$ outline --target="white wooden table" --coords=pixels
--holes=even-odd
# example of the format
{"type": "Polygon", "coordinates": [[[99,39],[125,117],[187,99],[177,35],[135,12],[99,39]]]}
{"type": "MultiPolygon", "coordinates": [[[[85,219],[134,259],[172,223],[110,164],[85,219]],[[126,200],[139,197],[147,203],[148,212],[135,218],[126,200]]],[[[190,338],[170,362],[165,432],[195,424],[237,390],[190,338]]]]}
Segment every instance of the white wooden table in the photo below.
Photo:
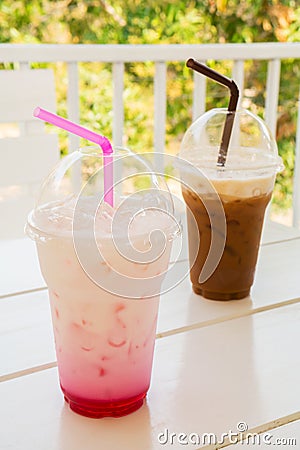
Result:
{"type": "MultiPolygon", "coordinates": [[[[189,279],[185,278],[176,288],[162,296],[151,386],[145,405],[135,413],[120,419],[89,419],[73,413],[64,402],[59,388],[47,292],[39,270],[34,244],[26,239],[0,242],[0,429],[0,450],[130,450],[218,448],[229,445],[229,449],[248,448],[276,448],[280,439],[281,448],[300,448],[300,304],[300,231],[269,223],[265,230],[251,298],[229,302],[217,302],[203,299],[192,292],[189,279]],[[219,441],[222,433],[235,432],[246,423],[249,432],[258,433],[262,440],[259,447],[243,444],[232,445],[228,439],[221,445],[209,445],[203,433],[213,433],[219,441]],[[195,433],[202,442],[197,443],[195,433]]],[[[181,260],[178,264],[187,267],[187,260],[181,260]]]]}

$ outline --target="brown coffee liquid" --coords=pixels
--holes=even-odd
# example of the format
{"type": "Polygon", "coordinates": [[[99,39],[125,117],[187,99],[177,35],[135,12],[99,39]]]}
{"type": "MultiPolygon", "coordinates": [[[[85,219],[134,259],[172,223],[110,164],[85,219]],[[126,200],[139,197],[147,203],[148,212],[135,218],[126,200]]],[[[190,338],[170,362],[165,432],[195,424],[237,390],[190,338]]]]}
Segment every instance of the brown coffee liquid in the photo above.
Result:
{"type": "MultiPolygon", "coordinates": [[[[235,198],[223,196],[221,199],[226,218],[227,231],[225,247],[220,261],[212,275],[204,283],[199,283],[199,276],[208,254],[211,243],[211,223],[206,209],[200,197],[195,193],[189,190],[183,189],[183,196],[187,206],[187,216],[189,239],[190,276],[194,292],[210,299],[221,300],[241,299],[249,295],[253,282],[265,210],[271,198],[271,193],[250,198],[235,198]],[[197,224],[199,236],[195,227],[195,219],[197,224]],[[200,246],[198,241],[200,236],[200,246]]],[[[218,214],[220,209],[216,207],[216,201],[206,199],[205,202],[210,211],[210,215],[218,214]]],[[[219,230],[214,230],[217,236],[219,230]]]]}

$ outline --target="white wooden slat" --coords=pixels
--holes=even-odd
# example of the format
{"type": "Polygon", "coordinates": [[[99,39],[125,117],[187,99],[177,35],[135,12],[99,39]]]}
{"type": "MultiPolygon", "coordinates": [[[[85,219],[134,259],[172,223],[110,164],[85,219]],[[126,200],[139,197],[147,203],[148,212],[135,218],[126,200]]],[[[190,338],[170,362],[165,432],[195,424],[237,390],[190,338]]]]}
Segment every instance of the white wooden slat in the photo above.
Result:
{"type": "MultiPolygon", "coordinates": [[[[232,74],[232,78],[238,86],[239,92],[239,97],[236,110],[239,110],[242,104],[243,93],[244,85],[244,60],[238,60],[233,62],[232,74]]],[[[236,116],[234,121],[231,139],[230,146],[234,147],[238,147],[240,144],[240,131],[239,133],[240,125],[240,120],[239,116],[236,116]]],[[[227,93],[230,95],[230,92],[227,93]]]]}
{"type": "MultiPolygon", "coordinates": [[[[21,122],[18,124],[19,128],[19,132],[21,136],[23,136],[29,134],[30,134],[31,130],[29,127],[30,124],[35,124],[36,122],[37,129],[38,127],[41,132],[44,130],[44,124],[38,121],[33,121],[35,122],[21,122]]],[[[29,70],[30,68],[29,62],[23,61],[22,63],[22,60],[19,64],[19,69],[22,70],[29,70]]]]}
{"type": "Polygon", "coordinates": [[[49,172],[59,159],[58,140],[57,135],[53,134],[41,135],[26,136],[18,138],[5,138],[0,140],[0,159],[1,163],[0,170],[0,186],[7,186],[26,183],[40,182],[49,172]]]}
{"type": "Polygon", "coordinates": [[[22,70],[28,70],[30,69],[30,65],[28,61],[20,61],[19,65],[19,69],[22,70]]]}
{"type": "Polygon", "coordinates": [[[42,181],[57,162],[59,157],[58,144],[57,135],[40,135],[26,136],[18,138],[6,138],[0,140],[0,159],[2,162],[0,169],[0,239],[10,239],[16,237],[24,237],[24,226],[27,220],[27,216],[34,205],[42,181]]]}
{"type": "Polygon", "coordinates": [[[239,99],[237,107],[237,109],[241,106],[243,97],[244,85],[244,61],[242,60],[235,60],[233,66],[232,75],[232,79],[234,80],[237,85],[239,89],[239,99]]]}
{"type": "Polygon", "coordinates": [[[19,127],[24,126],[24,132],[19,134],[22,136],[23,135],[24,136],[38,134],[43,134],[41,133],[45,132],[45,126],[43,121],[39,120],[32,120],[34,121],[21,122],[19,125],[19,127]]]}
{"type": "Polygon", "coordinates": [[[281,63],[279,58],[268,61],[268,65],[266,91],[265,114],[265,120],[274,137],[276,136],[277,116],[278,100],[280,80],[280,75],[281,63]]]}
{"type": "Polygon", "coordinates": [[[55,62],[59,61],[72,62],[76,61],[89,62],[105,62],[162,61],[183,61],[190,57],[193,57],[199,60],[226,60],[230,59],[235,60],[240,60],[257,59],[262,60],[290,58],[300,58],[300,43],[279,43],[225,44],[184,44],[136,45],[124,44],[120,45],[116,44],[111,45],[103,44],[44,44],[40,45],[30,44],[0,44],[0,62],[7,62],[34,61],[45,62],[55,62]]]}
{"type": "MultiPolygon", "coordinates": [[[[9,240],[13,238],[24,238],[25,233],[24,228],[28,215],[33,208],[35,203],[35,200],[39,185],[36,184],[29,187],[25,185],[17,186],[13,186],[12,189],[5,189],[4,196],[1,188],[0,215],[0,240],[2,241],[9,240]]],[[[17,278],[16,274],[14,278],[17,278]]]]}
{"type": "Polygon", "coordinates": [[[0,354],[5,356],[4,360],[1,364],[1,375],[12,373],[34,366],[48,363],[56,360],[52,328],[50,308],[48,297],[48,290],[38,292],[30,293],[15,297],[11,297],[5,300],[0,299],[1,319],[1,327],[0,354]],[[20,351],[20,343],[22,343],[22,351],[20,351]]]}
{"type": "MultiPolygon", "coordinates": [[[[300,307],[297,305],[198,329],[157,340],[155,352],[151,386],[144,406],[133,414],[118,420],[91,420],[71,412],[65,403],[59,387],[57,369],[52,369],[0,383],[1,443],[3,450],[10,448],[28,450],[35,448],[46,450],[73,449],[80,450],[88,444],[88,450],[96,450],[100,447],[109,450],[120,448],[126,450],[158,450],[162,448],[188,447],[178,444],[178,433],[191,434],[216,433],[219,439],[222,433],[235,432],[238,423],[244,421],[250,430],[258,426],[267,429],[270,423],[285,423],[294,412],[299,410],[299,395],[300,358],[297,343],[300,338],[299,320],[300,316],[300,307]],[[177,437],[174,445],[169,442],[163,445],[158,441],[159,433],[165,433],[166,429],[177,437]]],[[[198,449],[200,445],[187,445],[198,449]]]]}
{"type": "Polygon", "coordinates": [[[154,166],[156,170],[160,173],[164,173],[164,161],[163,154],[165,150],[165,139],[166,117],[166,84],[167,68],[165,62],[156,62],[155,65],[154,88],[154,166]]]}
{"type": "MultiPolygon", "coordinates": [[[[186,328],[190,329],[198,325],[205,326],[239,317],[274,308],[280,305],[299,302],[300,293],[299,278],[299,264],[300,238],[295,240],[262,247],[256,273],[255,283],[252,292],[252,297],[239,301],[221,302],[205,300],[192,292],[191,286],[188,275],[188,261],[176,262],[176,269],[172,281],[176,282],[182,280],[175,288],[161,295],[157,332],[160,337],[168,335],[186,328]],[[282,266],[282,261],[286,262],[282,266]]],[[[41,341],[48,344],[33,357],[31,352],[27,363],[24,355],[19,356],[17,352],[14,353],[14,360],[10,359],[8,364],[3,362],[1,375],[25,369],[29,363],[35,366],[47,363],[53,362],[53,355],[50,336],[47,326],[42,332],[39,324],[50,322],[49,309],[41,308],[39,304],[47,301],[47,293],[45,289],[44,291],[0,299],[0,316],[4,324],[11,323],[11,327],[9,333],[2,332],[2,346],[9,346],[9,342],[17,342],[17,335],[27,348],[34,348],[37,334],[42,333],[41,341]],[[11,313],[11,300],[13,300],[17,310],[22,312],[24,325],[31,324],[30,329],[26,328],[20,332],[20,326],[19,322],[14,323],[11,313]],[[23,305],[28,302],[28,308],[23,307],[23,305]],[[32,317],[36,315],[35,319],[32,323],[32,317]]],[[[13,287],[22,281],[17,278],[22,276],[21,270],[25,265],[23,276],[28,288],[33,285],[33,277],[28,266],[33,267],[37,270],[37,257],[32,251],[32,256],[20,251],[21,245],[7,248],[8,258],[3,253],[3,263],[10,264],[16,279],[11,282],[13,287]]],[[[43,281],[37,279],[34,283],[38,286],[43,285],[43,281]]],[[[5,267],[3,271],[3,276],[8,277],[5,267]]],[[[11,278],[14,278],[10,270],[11,278]]]]}
{"type": "MultiPolygon", "coordinates": [[[[273,425],[278,428],[269,428],[267,432],[263,433],[258,436],[253,433],[260,433],[260,427],[256,430],[251,430],[251,433],[247,431],[244,441],[238,444],[228,446],[226,450],[245,450],[245,448],[256,448],[260,450],[269,450],[277,446],[277,448],[281,447],[290,450],[299,448],[300,440],[300,420],[297,420],[295,422],[287,423],[283,420],[279,419],[273,425]],[[255,436],[251,436],[252,433],[255,436]]],[[[299,419],[299,414],[296,413],[291,416],[290,420],[295,420],[296,416],[299,419]]]]}
{"type": "Polygon", "coordinates": [[[124,117],[124,104],[123,100],[124,82],[124,63],[120,62],[115,62],[113,65],[113,146],[123,146],[123,139],[124,117]]]}
{"type": "Polygon", "coordinates": [[[1,303],[1,298],[16,293],[38,289],[45,288],[45,283],[40,271],[38,258],[35,243],[31,239],[22,237],[22,239],[0,239],[0,305],[1,303]]]}
{"type": "MultiPolygon", "coordinates": [[[[38,289],[46,285],[41,276],[34,242],[28,239],[16,239],[14,240],[0,240],[0,298],[11,293],[16,293],[31,289],[38,289]]],[[[300,230],[296,229],[272,222],[266,224],[264,230],[262,239],[264,244],[270,244],[287,240],[291,240],[300,237],[300,230]]],[[[180,242],[174,242],[174,247],[180,244],[180,242]]],[[[177,255],[178,251],[173,252],[177,255]]]]}
{"type": "MultiPolygon", "coordinates": [[[[78,63],[74,61],[67,63],[68,82],[67,95],[67,101],[68,119],[75,123],[80,123],[80,117],[79,94],[79,82],[78,63]]],[[[72,184],[74,192],[79,192],[81,185],[81,163],[78,163],[73,167],[71,176],[72,178],[72,184]]],[[[70,153],[75,151],[80,148],[80,137],[75,134],[69,133],[68,140],[68,152],[70,153]]]]}
{"type": "Polygon", "coordinates": [[[161,300],[158,327],[158,332],[163,333],[171,328],[180,328],[184,326],[192,326],[196,323],[208,324],[212,321],[219,321],[233,317],[245,315],[264,309],[270,309],[280,302],[299,301],[300,296],[299,275],[299,264],[300,238],[290,241],[262,246],[260,250],[256,271],[254,284],[251,291],[251,296],[240,301],[218,302],[211,302],[193,293],[188,272],[188,262],[178,262],[177,280],[183,274],[187,275],[176,288],[164,294],[161,300]],[[281,261],[285,261],[284,269],[281,261]]]}
{"type": "Polygon", "coordinates": [[[5,123],[20,122],[34,120],[39,120],[33,118],[33,110],[38,106],[55,111],[56,107],[55,99],[54,80],[54,76],[52,70],[44,69],[38,69],[34,70],[0,70],[0,96],[1,100],[0,117],[0,122],[5,123]]]}
{"type": "MultiPolygon", "coordinates": [[[[67,64],[68,78],[67,106],[68,112],[68,119],[76,123],[80,123],[79,98],[79,89],[78,70],[78,66],[77,62],[72,61],[67,64]]],[[[80,143],[80,138],[76,135],[69,133],[69,144],[68,151],[72,152],[79,149],[80,143]]]]}
{"type": "Polygon", "coordinates": [[[30,135],[35,134],[41,134],[46,131],[45,130],[45,125],[43,121],[34,119],[32,121],[20,122],[18,124],[19,132],[19,136],[21,136],[21,137],[30,135]]]}
{"type": "MultiPolygon", "coordinates": [[[[205,112],[206,108],[206,84],[207,78],[204,76],[196,72],[194,72],[193,79],[194,79],[193,102],[193,121],[194,121],[201,115],[205,112]]],[[[204,64],[205,64],[205,61],[199,61],[204,64]]]]}
{"type": "Polygon", "coordinates": [[[293,343],[299,334],[297,323],[300,317],[300,306],[296,305],[224,323],[193,331],[188,337],[188,333],[183,333],[183,343],[179,335],[173,337],[174,353],[170,351],[171,340],[163,339],[157,342],[153,376],[153,390],[156,394],[156,382],[163,383],[162,390],[154,398],[157,402],[155,409],[150,395],[149,402],[151,417],[155,417],[158,424],[161,419],[169,429],[178,433],[178,429],[184,432],[213,432],[218,433],[227,432],[237,426],[238,422],[245,421],[250,429],[256,426],[288,415],[299,410],[296,405],[295,393],[300,391],[297,379],[300,372],[300,357],[293,343]],[[169,370],[164,366],[163,358],[170,360],[169,370]],[[297,374],[291,374],[294,369],[297,374]],[[173,414],[172,409],[178,410],[173,414]]]}
{"type": "Polygon", "coordinates": [[[296,134],[295,157],[294,167],[293,186],[293,226],[299,228],[300,228],[300,88],[299,91],[298,106],[297,129],[296,134]]]}
{"type": "Polygon", "coordinates": [[[291,240],[296,238],[300,238],[300,229],[293,227],[284,225],[277,222],[274,222],[269,219],[265,218],[262,235],[261,242],[262,246],[291,240]]]}
{"type": "MultiPolygon", "coordinates": [[[[0,253],[1,257],[0,262],[0,298],[11,293],[16,293],[25,291],[31,289],[38,289],[46,285],[41,276],[34,242],[28,239],[17,239],[15,240],[0,240],[0,253]]],[[[300,237],[300,231],[295,229],[271,222],[265,227],[263,235],[263,242],[269,244],[273,242],[279,242],[285,240],[289,240],[300,237]]],[[[175,241],[174,247],[181,244],[175,241]]],[[[173,252],[177,255],[178,251],[173,252]]]]}

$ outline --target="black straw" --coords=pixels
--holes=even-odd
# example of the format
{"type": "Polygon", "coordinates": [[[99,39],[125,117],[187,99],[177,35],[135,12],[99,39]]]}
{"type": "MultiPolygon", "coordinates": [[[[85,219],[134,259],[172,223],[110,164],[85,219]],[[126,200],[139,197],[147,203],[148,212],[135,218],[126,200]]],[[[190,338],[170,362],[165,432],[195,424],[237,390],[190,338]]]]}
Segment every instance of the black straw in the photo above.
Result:
{"type": "Polygon", "coordinates": [[[199,62],[192,58],[191,58],[186,62],[186,66],[225,86],[230,89],[230,100],[228,108],[228,114],[227,114],[218,156],[217,165],[223,167],[225,166],[228,149],[232,131],[234,120],[236,110],[239,97],[239,91],[237,86],[235,82],[231,79],[219,73],[205,65],[199,62]]]}

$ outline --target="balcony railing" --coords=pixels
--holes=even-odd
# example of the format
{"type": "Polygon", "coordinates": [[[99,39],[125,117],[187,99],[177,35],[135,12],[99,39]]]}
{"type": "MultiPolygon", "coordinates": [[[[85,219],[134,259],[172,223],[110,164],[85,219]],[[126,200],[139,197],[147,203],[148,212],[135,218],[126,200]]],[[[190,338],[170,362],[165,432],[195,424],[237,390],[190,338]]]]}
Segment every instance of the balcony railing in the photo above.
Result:
{"type": "MultiPolygon", "coordinates": [[[[154,148],[157,153],[156,167],[160,168],[161,162],[159,155],[165,148],[165,131],[167,95],[166,91],[167,73],[167,63],[171,61],[184,61],[191,56],[203,62],[210,60],[229,60],[233,61],[232,77],[237,83],[242,94],[244,90],[244,68],[246,60],[268,60],[267,73],[266,72],[265,120],[271,130],[275,135],[277,120],[281,65],[281,61],[291,58],[300,59],[300,43],[259,43],[255,44],[167,45],[60,45],[45,44],[39,45],[0,44],[0,63],[13,63],[16,69],[29,69],[32,63],[52,63],[63,62],[67,64],[68,81],[67,102],[68,116],[71,121],[79,122],[79,77],[78,62],[104,62],[112,64],[113,99],[112,109],[113,113],[113,145],[122,145],[124,125],[124,103],[123,99],[125,63],[151,61],[155,63],[154,86],[154,148]]],[[[298,102],[298,115],[296,139],[293,196],[293,222],[294,226],[300,226],[300,107],[298,102]]],[[[206,79],[197,75],[194,78],[193,105],[193,120],[205,111],[206,87],[206,79]]],[[[69,152],[78,147],[78,138],[70,135],[69,152]]],[[[295,103],[299,100],[295,98],[295,103]]]]}

